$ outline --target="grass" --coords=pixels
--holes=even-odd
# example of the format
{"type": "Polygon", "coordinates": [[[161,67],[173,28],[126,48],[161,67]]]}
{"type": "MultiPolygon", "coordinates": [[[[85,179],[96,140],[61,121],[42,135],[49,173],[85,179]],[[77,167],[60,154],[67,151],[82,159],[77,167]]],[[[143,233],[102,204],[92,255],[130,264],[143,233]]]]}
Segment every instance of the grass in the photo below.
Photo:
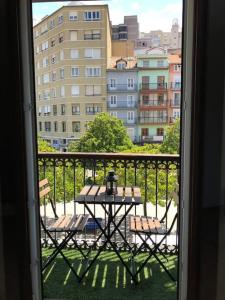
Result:
{"type": "MultiPolygon", "coordinates": [[[[78,283],[74,275],[70,270],[60,255],[56,259],[43,273],[44,293],[44,297],[48,298],[86,300],[126,300],[124,299],[133,300],[149,299],[154,300],[176,300],[177,283],[171,281],[169,277],[159,265],[153,257],[139,275],[139,284],[133,287],[130,282],[130,277],[114,252],[104,251],[99,257],[82,282],[78,283]]],[[[67,258],[71,261],[78,272],[82,272],[82,266],[80,254],[76,251],[72,250],[65,250],[64,252],[67,258]]],[[[165,263],[167,267],[176,278],[177,260],[177,256],[168,256],[168,262],[165,263]]],[[[51,253],[50,248],[43,250],[43,260],[51,253]]],[[[137,260],[137,264],[144,260],[147,254],[140,254],[137,260]]],[[[122,255],[127,260],[129,254],[124,252],[122,255]]]]}

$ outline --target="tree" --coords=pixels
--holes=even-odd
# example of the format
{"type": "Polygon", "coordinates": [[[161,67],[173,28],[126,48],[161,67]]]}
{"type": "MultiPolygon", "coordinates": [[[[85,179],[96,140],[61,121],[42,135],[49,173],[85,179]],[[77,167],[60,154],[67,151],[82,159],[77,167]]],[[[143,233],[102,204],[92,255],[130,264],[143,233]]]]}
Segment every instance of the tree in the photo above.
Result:
{"type": "Polygon", "coordinates": [[[55,149],[45,140],[44,140],[40,137],[38,137],[38,152],[55,152],[55,149]]]}
{"type": "Polygon", "coordinates": [[[176,120],[173,125],[169,126],[166,131],[165,139],[160,148],[161,153],[174,154],[175,154],[179,153],[180,149],[180,119],[176,119],[176,120]]]}
{"type": "Polygon", "coordinates": [[[85,134],[81,138],[78,142],[72,142],[69,146],[69,151],[88,152],[119,152],[127,149],[131,149],[133,145],[121,120],[106,113],[100,113],[93,121],[89,123],[89,127],[85,134]]]}

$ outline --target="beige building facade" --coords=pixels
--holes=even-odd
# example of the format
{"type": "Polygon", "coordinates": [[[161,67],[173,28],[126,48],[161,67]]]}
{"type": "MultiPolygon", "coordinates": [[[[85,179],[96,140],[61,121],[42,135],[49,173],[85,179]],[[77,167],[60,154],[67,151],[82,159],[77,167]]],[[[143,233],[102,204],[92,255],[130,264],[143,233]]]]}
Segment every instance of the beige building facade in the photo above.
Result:
{"type": "Polygon", "coordinates": [[[94,120],[97,113],[107,111],[107,83],[106,74],[107,62],[111,55],[111,31],[109,19],[108,5],[81,5],[79,6],[64,6],[51,15],[44,18],[33,28],[34,36],[34,49],[36,89],[37,128],[39,136],[49,141],[57,148],[67,147],[70,141],[79,139],[84,133],[88,125],[88,122],[94,120]]]}

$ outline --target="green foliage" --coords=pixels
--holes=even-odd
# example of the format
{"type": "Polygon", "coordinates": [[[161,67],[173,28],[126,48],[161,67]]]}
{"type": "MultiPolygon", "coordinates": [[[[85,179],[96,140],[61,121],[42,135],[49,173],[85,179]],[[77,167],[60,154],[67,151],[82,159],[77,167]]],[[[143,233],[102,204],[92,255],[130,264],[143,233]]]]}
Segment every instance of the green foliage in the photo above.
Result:
{"type": "Polygon", "coordinates": [[[180,150],[180,119],[177,118],[173,125],[167,127],[166,134],[164,141],[161,145],[160,150],[161,153],[174,154],[178,154],[180,150]]]}
{"type": "Polygon", "coordinates": [[[38,152],[55,152],[55,150],[48,142],[44,140],[40,137],[38,137],[38,152]]]}
{"type": "Polygon", "coordinates": [[[131,149],[133,145],[132,142],[127,134],[126,129],[123,124],[121,120],[115,117],[111,116],[107,113],[99,113],[93,121],[89,123],[89,127],[85,134],[79,141],[75,143],[71,143],[71,144],[68,150],[70,151],[87,152],[119,152],[127,149],[131,149]]]}
{"type": "Polygon", "coordinates": [[[159,154],[160,152],[160,145],[156,144],[146,144],[143,146],[134,146],[130,149],[125,150],[122,152],[127,153],[140,153],[155,154],[159,154]]]}

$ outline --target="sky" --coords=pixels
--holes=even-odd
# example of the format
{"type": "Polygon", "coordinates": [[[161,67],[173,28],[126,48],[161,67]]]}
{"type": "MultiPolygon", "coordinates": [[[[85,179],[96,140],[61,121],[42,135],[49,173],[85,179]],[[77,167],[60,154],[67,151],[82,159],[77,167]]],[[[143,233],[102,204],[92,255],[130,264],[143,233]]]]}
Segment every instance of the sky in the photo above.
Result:
{"type": "MultiPolygon", "coordinates": [[[[173,19],[178,19],[179,25],[182,26],[182,0],[115,0],[109,0],[107,1],[78,1],[81,3],[93,4],[93,2],[97,4],[108,4],[109,8],[110,17],[112,24],[116,24],[123,23],[123,19],[124,15],[138,15],[139,26],[140,32],[148,32],[151,30],[157,30],[170,31],[173,19]]],[[[56,2],[51,3],[47,2],[43,3],[33,3],[33,16],[34,24],[41,20],[44,16],[49,15],[62,6],[66,5],[71,2],[56,2]]]]}

